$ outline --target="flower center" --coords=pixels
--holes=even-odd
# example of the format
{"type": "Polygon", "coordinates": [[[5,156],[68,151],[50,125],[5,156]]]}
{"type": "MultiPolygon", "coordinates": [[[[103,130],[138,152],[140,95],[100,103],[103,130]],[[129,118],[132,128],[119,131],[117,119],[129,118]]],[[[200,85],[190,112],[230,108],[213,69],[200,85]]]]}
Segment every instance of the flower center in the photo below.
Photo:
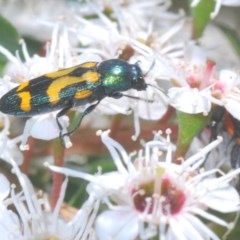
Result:
{"type": "Polygon", "coordinates": [[[162,214],[167,215],[173,215],[178,214],[181,210],[186,200],[186,196],[184,192],[173,179],[165,177],[165,178],[156,179],[140,184],[138,189],[133,189],[132,193],[133,197],[133,202],[136,209],[140,212],[145,212],[151,215],[155,211],[161,211],[162,214]],[[159,188],[156,187],[159,186],[159,188]]]}
{"type": "Polygon", "coordinates": [[[173,215],[179,213],[183,206],[185,202],[186,198],[185,194],[175,182],[171,181],[171,179],[167,178],[166,178],[162,180],[162,186],[161,190],[162,202],[162,210],[163,214],[167,215],[169,214],[173,215]]]}

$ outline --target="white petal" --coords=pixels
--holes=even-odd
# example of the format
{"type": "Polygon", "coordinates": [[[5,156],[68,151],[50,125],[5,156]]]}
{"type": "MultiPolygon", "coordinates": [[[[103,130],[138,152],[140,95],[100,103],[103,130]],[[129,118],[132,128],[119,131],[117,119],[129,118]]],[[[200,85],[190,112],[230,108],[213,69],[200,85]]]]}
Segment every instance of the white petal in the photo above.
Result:
{"type": "Polygon", "coordinates": [[[204,94],[197,89],[187,88],[180,88],[174,87],[170,89],[169,88],[168,95],[170,99],[170,104],[178,110],[188,113],[192,114],[203,113],[209,112],[211,107],[211,103],[207,97],[204,95],[208,93],[204,94]]]}
{"type": "Polygon", "coordinates": [[[190,235],[188,231],[186,234],[187,229],[184,228],[186,227],[182,225],[178,218],[173,218],[169,223],[170,228],[169,229],[168,234],[167,232],[168,238],[166,239],[175,240],[175,239],[182,240],[189,240],[187,236],[189,236],[190,235]]]}
{"type": "Polygon", "coordinates": [[[5,78],[0,78],[1,82],[0,95],[1,96],[3,96],[5,94],[10,90],[15,87],[19,85],[17,84],[13,84],[15,83],[10,82],[10,78],[7,82],[6,78],[8,77],[3,77],[5,78]]]}
{"type": "Polygon", "coordinates": [[[190,42],[190,43],[185,45],[185,56],[186,54],[185,60],[186,62],[190,62],[191,64],[191,66],[196,66],[203,67],[206,62],[207,59],[206,52],[204,52],[202,48],[198,46],[194,43],[190,42]]]}
{"type": "Polygon", "coordinates": [[[201,198],[201,202],[203,203],[210,208],[216,210],[220,212],[227,213],[229,212],[236,211],[237,208],[239,204],[239,196],[237,192],[234,188],[230,186],[227,186],[210,192],[201,198]]]}
{"type": "MultiPolygon", "coordinates": [[[[59,137],[59,133],[60,131],[58,126],[57,125],[56,121],[56,117],[52,115],[48,114],[41,116],[36,119],[36,117],[32,127],[31,125],[30,134],[35,138],[45,140],[50,140],[59,137]]],[[[68,118],[69,117],[65,116],[60,119],[65,124],[61,126],[66,126],[68,123],[68,118]]]]}
{"type": "Polygon", "coordinates": [[[209,212],[205,211],[205,210],[200,208],[192,207],[190,210],[190,212],[196,215],[198,215],[205,219],[206,219],[210,222],[213,222],[222,226],[227,227],[228,227],[228,223],[224,220],[216,216],[209,212]]]}
{"type": "Polygon", "coordinates": [[[186,214],[188,213],[184,214],[184,218],[191,223],[203,238],[204,239],[208,239],[209,237],[213,240],[219,240],[218,236],[202,222],[195,216],[191,214],[186,214]]]}
{"type": "Polygon", "coordinates": [[[170,223],[171,228],[168,230],[173,232],[173,235],[177,236],[177,239],[181,239],[192,240],[190,239],[199,240],[203,240],[200,234],[192,223],[188,221],[182,217],[178,218],[176,218],[171,220],[170,223]]]}
{"type": "Polygon", "coordinates": [[[89,194],[93,194],[99,196],[100,196],[107,193],[105,192],[113,191],[117,191],[126,184],[126,179],[123,175],[118,173],[119,172],[111,172],[107,173],[98,177],[100,185],[93,183],[89,183],[87,187],[87,191],[89,194]]]}
{"type": "Polygon", "coordinates": [[[23,238],[20,227],[20,223],[18,218],[16,214],[10,210],[6,209],[3,205],[0,205],[0,219],[1,225],[0,223],[1,240],[5,240],[14,239],[22,240],[23,238]]]}
{"type": "Polygon", "coordinates": [[[17,145],[11,143],[13,142],[9,141],[9,144],[8,144],[6,149],[5,150],[6,155],[9,154],[10,154],[17,164],[20,165],[23,163],[24,158],[22,153],[19,149],[17,145]]]}
{"type": "MultiPolygon", "coordinates": [[[[53,235],[58,236],[59,239],[73,239],[73,237],[72,236],[74,231],[73,226],[67,224],[67,222],[60,218],[55,219],[57,218],[54,215],[50,214],[46,214],[42,215],[42,220],[45,224],[45,230],[44,228],[43,233],[45,232],[53,235]]],[[[36,235],[38,230],[36,227],[35,232],[36,235]]]]}
{"type": "Polygon", "coordinates": [[[99,239],[100,240],[112,239],[117,240],[132,240],[136,238],[139,233],[137,218],[137,214],[129,209],[127,208],[117,211],[106,211],[99,216],[96,221],[96,232],[99,239]]]}
{"type": "Polygon", "coordinates": [[[0,198],[1,200],[5,199],[8,195],[10,191],[10,184],[7,178],[2,174],[0,174],[0,198]]]}
{"type": "Polygon", "coordinates": [[[220,81],[224,83],[227,88],[227,89],[231,89],[232,87],[238,83],[239,83],[240,79],[237,74],[236,72],[226,69],[220,71],[220,75],[219,77],[220,81]]]}
{"type": "Polygon", "coordinates": [[[119,99],[111,98],[109,97],[105,97],[107,98],[103,99],[97,108],[105,114],[110,115],[119,114],[117,113],[125,114],[129,114],[130,104],[130,99],[126,97],[123,97],[119,99]]]}
{"type": "Polygon", "coordinates": [[[240,101],[237,100],[232,98],[227,98],[225,99],[226,101],[225,107],[230,114],[235,118],[239,120],[240,120],[240,110],[239,112],[240,106],[240,101]]]}
{"type": "MultiPolygon", "coordinates": [[[[153,102],[152,103],[148,103],[144,101],[140,100],[138,102],[138,113],[140,118],[150,120],[156,120],[161,119],[166,112],[168,108],[168,98],[161,93],[159,94],[162,94],[156,97],[157,98],[156,100],[154,96],[153,98],[153,102]]],[[[140,97],[144,99],[145,98],[148,100],[151,100],[151,97],[147,97],[148,96],[147,95],[141,95],[140,97]]]]}

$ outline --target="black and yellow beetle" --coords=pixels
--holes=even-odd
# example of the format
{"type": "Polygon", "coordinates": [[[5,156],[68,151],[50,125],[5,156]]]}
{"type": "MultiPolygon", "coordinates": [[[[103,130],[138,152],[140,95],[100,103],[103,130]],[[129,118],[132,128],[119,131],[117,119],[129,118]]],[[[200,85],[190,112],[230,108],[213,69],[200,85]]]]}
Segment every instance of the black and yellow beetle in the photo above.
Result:
{"type": "Polygon", "coordinates": [[[61,138],[74,132],[79,126],[84,116],[91,112],[101,101],[104,97],[120,98],[123,96],[127,96],[135,99],[136,97],[126,95],[121,93],[130,89],[135,89],[139,91],[146,89],[147,85],[144,80],[145,73],[143,74],[138,64],[129,64],[128,62],[118,59],[110,59],[99,63],[97,62],[88,62],[72,67],[46,74],[26,82],[21,83],[20,85],[6,93],[0,100],[0,111],[6,114],[24,117],[29,117],[57,110],[61,110],[57,114],[56,120],[60,130],[60,136],[61,138]],[[71,108],[91,103],[84,111],[79,122],[75,128],[67,133],[62,134],[62,127],[59,121],[59,118],[69,111],[71,108]]]}

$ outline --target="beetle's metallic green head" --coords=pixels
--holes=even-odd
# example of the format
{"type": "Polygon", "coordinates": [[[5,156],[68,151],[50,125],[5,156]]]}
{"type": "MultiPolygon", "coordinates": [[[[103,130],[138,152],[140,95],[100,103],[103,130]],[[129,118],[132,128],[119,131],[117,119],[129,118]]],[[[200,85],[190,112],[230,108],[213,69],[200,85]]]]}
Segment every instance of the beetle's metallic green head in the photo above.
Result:
{"type": "Polygon", "coordinates": [[[112,60],[107,60],[100,63],[98,67],[98,71],[100,74],[100,80],[101,84],[105,87],[106,94],[110,94],[116,92],[126,91],[130,89],[135,89],[139,91],[141,90],[145,90],[146,89],[146,85],[144,81],[144,76],[140,68],[137,64],[129,64],[128,62],[118,59],[110,59],[112,60]]]}
{"type": "Polygon", "coordinates": [[[132,69],[131,68],[132,76],[132,88],[138,90],[138,91],[145,90],[147,85],[146,85],[144,77],[145,76],[142,72],[142,71],[138,65],[139,64],[132,64],[134,65],[130,65],[132,69]]]}

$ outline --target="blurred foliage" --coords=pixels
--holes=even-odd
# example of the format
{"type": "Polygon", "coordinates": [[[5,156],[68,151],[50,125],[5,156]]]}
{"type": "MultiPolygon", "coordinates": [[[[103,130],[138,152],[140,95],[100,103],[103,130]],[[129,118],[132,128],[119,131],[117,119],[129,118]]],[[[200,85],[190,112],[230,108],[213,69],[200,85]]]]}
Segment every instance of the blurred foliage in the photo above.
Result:
{"type": "Polygon", "coordinates": [[[229,41],[236,53],[239,57],[240,59],[240,37],[239,32],[236,31],[238,30],[235,30],[227,26],[225,26],[222,24],[218,24],[217,26],[221,29],[228,39],[229,41]]]}
{"type": "Polygon", "coordinates": [[[177,116],[179,128],[178,138],[177,145],[176,157],[184,157],[194,137],[205,127],[208,120],[208,116],[204,116],[201,112],[201,114],[188,114],[183,112],[177,111],[177,116]]]}
{"type": "MultiPolygon", "coordinates": [[[[7,20],[1,15],[0,16],[0,45],[7,49],[12,53],[13,53],[18,49],[19,45],[19,41],[20,37],[18,32],[16,28],[7,20]]],[[[0,60],[2,61],[6,61],[6,59],[1,53],[0,55],[0,60]]]]}
{"type": "MultiPolygon", "coordinates": [[[[31,55],[40,52],[41,49],[43,44],[40,42],[32,38],[25,36],[20,36],[20,35],[17,29],[5,18],[1,15],[0,16],[0,46],[2,46],[5,48],[14,55],[15,55],[16,51],[21,49],[20,48],[20,46],[19,42],[20,38],[23,38],[27,45],[28,51],[31,55]]],[[[7,61],[6,57],[1,53],[0,54],[0,73],[2,72],[7,61]]],[[[19,52],[20,56],[22,56],[22,52],[20,51],[19,52]]]]}
{"type": "MultiPolygon", "coordinates": [[[[0,15],[0,46],[2,46],[7,49],[12,53],[13,53],[18,49],[19,45],[19,38],[20,38],[17,30],[16,29],[10,22],[0,15]]],[[[4,55],[0,53],[0,71],[1,73],[7,61],[6,57],[4,55]]]]}
{"type": "MultiPolygon", "coordinates": [[[[116,168],[110,156],[100,155],[102,156],[90,156],[85,164],[81,166],[73,164],[68,164],[68,167],[73,169],[77,169],[80,171],[87,172],[94,175],[98,172],[98,169],[100,165],[103,173],[115,171],[117,169],[116,168]]],[[[72,206],[74,206],[78,208],[86,200],[88,196],[86,192],[87,181],[77,178],[70,178],[69,181],[69,186],[67,190],[65,201],[69,203],[72,206]]]]}
{"type": "MultiPolygon", "coordinates": [[[[192,25],[192,37],[195,41],[196,40],[201,37],[210,19],[210,15],[213,10],[214,10],[215,2],[214,0],[202,0],[196,7],[190,8],[193,20],[192,25]]],[[[190,0],[190,4],[192,1],[193,0],[190,0]]]]}
{"type": "MultiPolygon", "coordinates": [[[[187,6],[187,0],[174,0],[174,10],[178,10],[178,6],[182,8],[187,12],[190,11],[192,18],[192,38],[197,41],[202,35],[209,22],[211,21],[210,14],[214,10],[215,0],[202,0],[199,5],[193,8],[187,6]]],[[[20,36],[17,30],[10,22],[0,15],[0,45],[4,47],[14,54],[20,48],[18,39],[23,38],[27,44],[28,52],[32,55],[40,52],[44,44],[31,37],[24,36],[20,36]]],[[[191,115],[178,112],[179,128],[178,150],[180,155],[186,152],[193,138],[206,124],[207,118],[201,114],[191,115]],[[193,123],[192,125],[188,123],[193,123]]],[[[115,166],[110,156],[100,155],[97,156],[90,156],[85,163],[81,165],[67,163],[67,167],[94,174],[98,171],[100,165],[104,172],[115,171],[115,166]]],[[[76,207],[79,207],[87,197],[86,188],[87,182],[77,178],[70,178],[65,201],[76,207]]],[[[224,32],[232,46],[240,58],[240,39],[238,31],[222,24],[216,25],[224,32]]],[[[36,187],[43,189],[47,189],[46,185],[48,184],[51,177],[48,171],[47,174],[45,168],[39,169],[31,176],[31,180],[36,187]]],[[[227,239],[234,240],[239,239],[240,233],[240,228],[236,227],[227,239]]],[[[6,59],[0,52],[0,71],[1,73],[6,63],[6,59]]],[[[74,115],[73,112],[69,114],[74,126],[79,119],[79,115],[74,115]]],[[[192,0],[189,0],[188,3],[191,4],[192,0]]],[[[239,221],[237,226],[240,226],[240,222],[239,221]]],[[[78,0],[70,0],[74,2],[78,0]]]]}

